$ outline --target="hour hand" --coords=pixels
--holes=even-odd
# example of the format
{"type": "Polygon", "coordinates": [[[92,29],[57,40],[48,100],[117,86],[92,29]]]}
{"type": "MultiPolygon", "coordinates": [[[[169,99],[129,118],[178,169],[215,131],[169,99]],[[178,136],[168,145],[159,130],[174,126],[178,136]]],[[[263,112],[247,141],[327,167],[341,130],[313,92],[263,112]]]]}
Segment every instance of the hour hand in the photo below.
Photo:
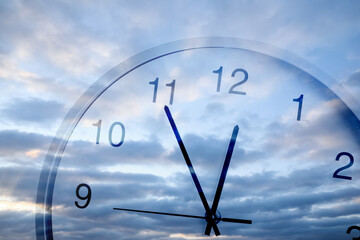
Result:
{"type": "MultiPolygon", "coordinates": [[[[233,129],[232,135],[230,141],[222,170],[214,198],[212,206],[211,211],[213,215],[216,214],[217,209],[221,195],[223,187],[227,173],[234,148],[239,129],[238,125],[236,125],[233,129]]],[[[206,227],[205,234],[210,234],[211,230],[211,225],[208,223],[206,227]]]]}
{"type": "MultiPolygon", "coordinates": [[[[209,226],[212,226],[216,235],[220,235],[219,229],[218,228],[216,224],[207,201],[204,193],[201,186],[194,169],[187,152],[182,140],[175,123],[170,111],[168,107],[166,106],[165,105],[164,109],[171,126],[176,138],[187,165],[192,178],[204,207],[206,212],[206,222],[207,220],[209,226]]],[[[209,235],[210,235],[210,231],[204,234],[209,235]]]]}

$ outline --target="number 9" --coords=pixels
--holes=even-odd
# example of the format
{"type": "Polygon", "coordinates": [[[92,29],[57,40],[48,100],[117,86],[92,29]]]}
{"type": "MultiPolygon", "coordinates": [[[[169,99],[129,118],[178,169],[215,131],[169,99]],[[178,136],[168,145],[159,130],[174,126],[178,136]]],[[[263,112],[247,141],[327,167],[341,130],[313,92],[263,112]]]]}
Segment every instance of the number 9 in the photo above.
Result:
{"type": "Polygon", "coordinates": [[[75,201],[75,204],[77,207],[82,209],[87,207],[89,205],[91,198],[91,190],[90,186],[84,183],[82,183],[78,185],[76,189],[76,196],[81,200],[86,200],[86,202],[83,206],[79,205],[78,201],[75,201]],[[80,193],[80,188],[81,188],[83,187],[87,188],[87,192],[86,196],[81,196],[80,193]]]}

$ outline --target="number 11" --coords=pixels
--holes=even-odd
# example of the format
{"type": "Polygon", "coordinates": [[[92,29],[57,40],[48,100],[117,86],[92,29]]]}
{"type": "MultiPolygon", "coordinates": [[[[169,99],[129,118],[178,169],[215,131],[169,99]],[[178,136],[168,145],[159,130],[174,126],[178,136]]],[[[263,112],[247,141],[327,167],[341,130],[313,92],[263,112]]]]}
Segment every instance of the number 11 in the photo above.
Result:
{"type": "MultiPolygon", "coordinates": [[[[165,85],[168,87],[171,87],[170,97],[169,104],[171,105],[173,104],[174,94],[176,80],[174,79],[173,81],[165,85]]],[[[157,94],[158,88],[159,78],[157,78],[153,81],[149,82],[150,85],[154,85],[153,99],[153,103],[155,103],[157,98],[157,94]]]]}

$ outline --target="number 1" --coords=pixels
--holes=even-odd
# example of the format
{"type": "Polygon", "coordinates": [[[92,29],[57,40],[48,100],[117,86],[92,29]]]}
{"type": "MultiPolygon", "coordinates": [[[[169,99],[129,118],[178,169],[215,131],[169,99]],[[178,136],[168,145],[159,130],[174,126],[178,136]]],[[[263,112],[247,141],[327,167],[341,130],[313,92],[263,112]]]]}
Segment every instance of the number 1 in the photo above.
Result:
{"type": "Polygon", "coordinates": [[[159,78],[157,78],[153,81],[149,82],[149,84],[154,84],[154,88],[153,99],[154,104],[156,101],[157,92],[158,86],[158,82],[159,78]]]}
{"type": "Polygon", "coordinates": [[[93,123],[92,125],[97,127],[97,131],[96,144],[99,144],[99,140],[100,136],[101,126],[102,120],[100,119],[97,123],[93,123]]]}
{"type": "Polygon", "coordinates": [[[295,99],[292,100],[295,102],[299,102],[298,109],[297,117],[297,121],[300,121],[301,117],[302,108],[303,98],[303,94],[301,94],[299,98],[295,99]]]}
{"type": "Polygon", "coordinates": [[[218,70],[214,70],[213,73],[218,74],[217,90],[215,91],[220,92],[220,88],[221,84],[222,72],[223,68],[221,65],[220,68],[218,70]]]}
{"type": "Polygon", "coordinates": [[[172,105],[173,103],[174,94],[175,84],[175,79],[170,83],[169,83],[165,85],[171,87],[170,101],[169,104],[172,105]]]}

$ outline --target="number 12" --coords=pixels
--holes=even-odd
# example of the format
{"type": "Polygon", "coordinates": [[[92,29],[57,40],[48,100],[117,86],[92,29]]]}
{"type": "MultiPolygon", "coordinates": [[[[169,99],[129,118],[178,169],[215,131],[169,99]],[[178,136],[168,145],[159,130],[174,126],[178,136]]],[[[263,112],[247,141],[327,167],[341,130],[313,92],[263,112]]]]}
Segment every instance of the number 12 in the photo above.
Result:
{"type": "MultiPolygon", "coordinates": [[[[246,95],[246,92],[235,90],[237,87],[245,83],[248,79],[248,74],[246,70],[241,68],[238,68],[232,71],[231,77],[233,77],[233,79],[238,72],[242,72],[244,76],[243,80],[240,81],[232,85],[229,90],[228,93],[242,95],[246,95]]],[[[217,70],[214,70],[213,73],[218,74],[217,89],[217,90],[215,91],[220,92],[222,77],[223,66],[219,66],[221,67],[217,70]]]]}

